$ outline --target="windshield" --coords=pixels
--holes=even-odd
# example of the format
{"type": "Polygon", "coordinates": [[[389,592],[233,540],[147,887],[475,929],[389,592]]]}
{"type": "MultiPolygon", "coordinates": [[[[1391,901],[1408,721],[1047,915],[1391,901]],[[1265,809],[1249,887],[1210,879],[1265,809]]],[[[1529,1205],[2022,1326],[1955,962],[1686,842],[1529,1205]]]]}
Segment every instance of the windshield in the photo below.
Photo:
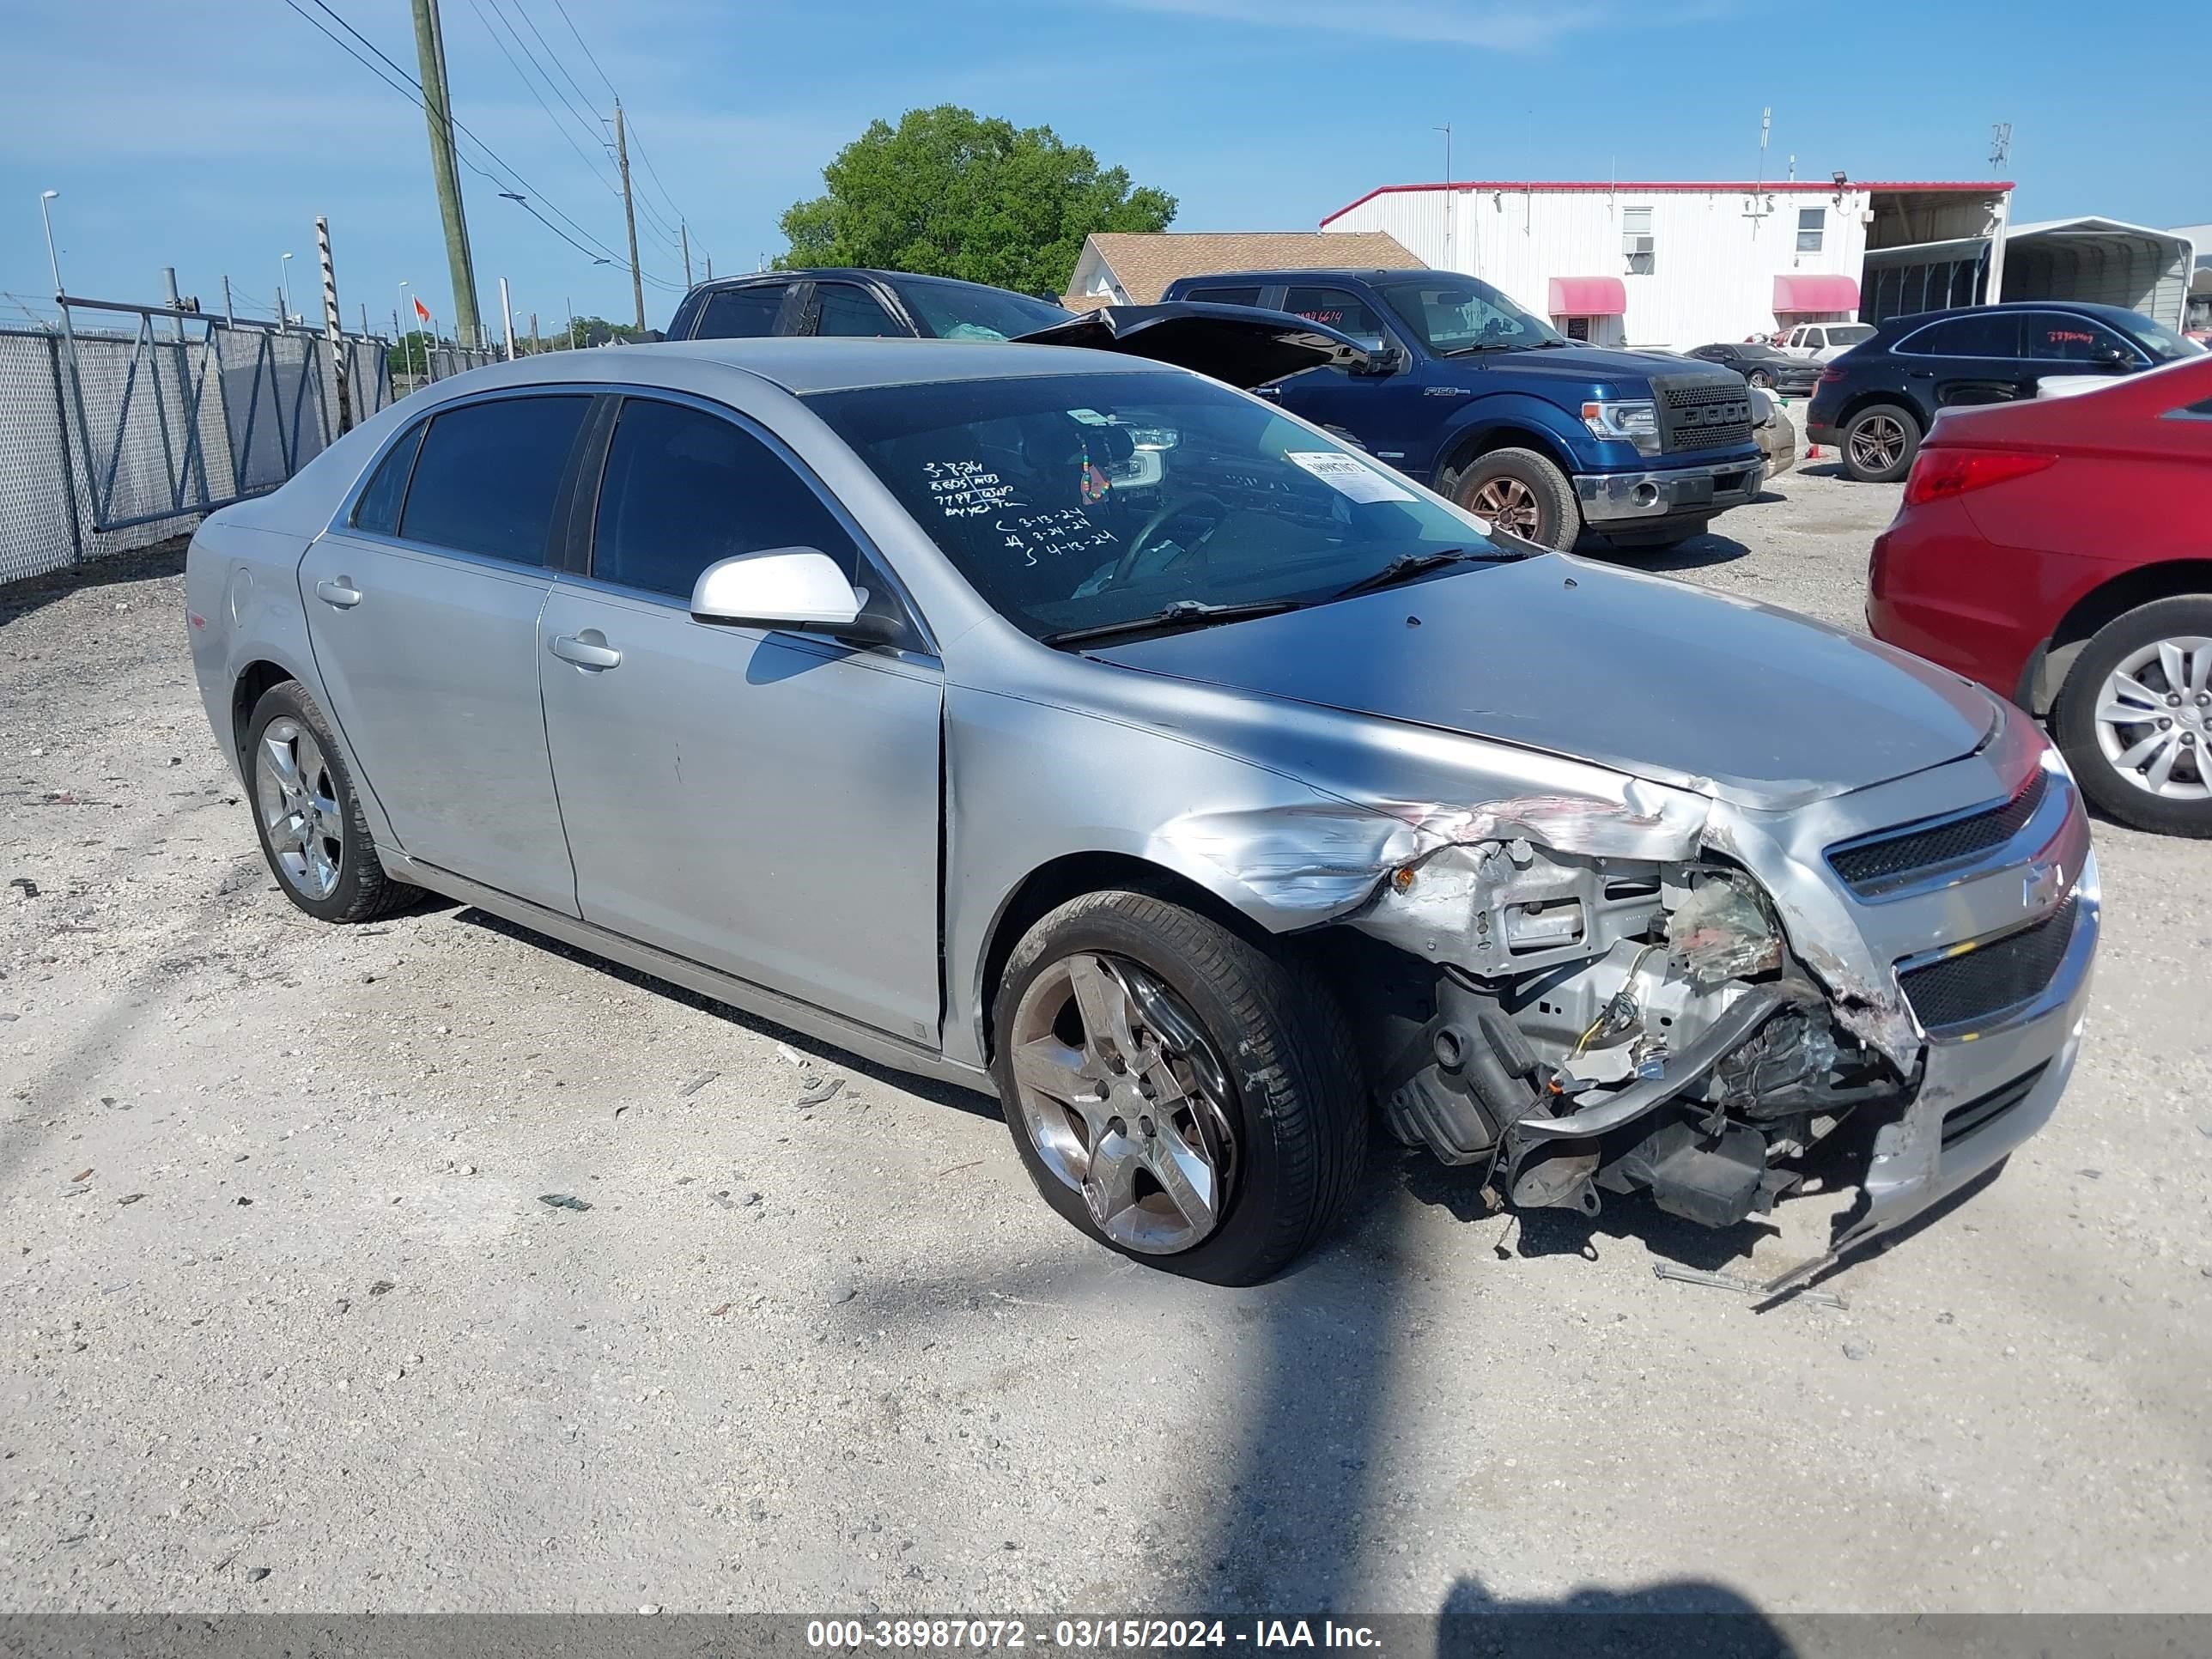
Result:
{"type": "Polygon", "coordinates": [[[1058,306],[1007,290],[957,282],[903,277],[895,283],[907,307],[931,337],[946,339],[1005,340],[1066,322],[1073,314],[1058,306]]]}
{"type": "Polygon", "coordinates": [[[2203,349],[2173,330],[2140,313],[2130,313],[2127,326],[2155,362],[2164,362],[2196,356],[2203,349]]]}
{"type": "Polygon", "coordinates": [[[1432,353],[1447,356],[1455,352],[1570,343],[1565,337],[1495,289],[1476,279],[1432,276],[1378,281],[1375,284],[1394,313],[1432,353]]]}
{"type": "Polygon", "coordinates": [[[1466,550],[1485,557],[1518,556],[1487,543],[1479,520],[1422,495],[1397,475],[1258,402],[1192,374],[1143,370],[891,386],[814,394],[806,400],[886,485],[983,599],[1014,624],[1038,639],[1133,620],[1187,601],[1202,606],[1325,601],[1404,556],[1466,550]]]}

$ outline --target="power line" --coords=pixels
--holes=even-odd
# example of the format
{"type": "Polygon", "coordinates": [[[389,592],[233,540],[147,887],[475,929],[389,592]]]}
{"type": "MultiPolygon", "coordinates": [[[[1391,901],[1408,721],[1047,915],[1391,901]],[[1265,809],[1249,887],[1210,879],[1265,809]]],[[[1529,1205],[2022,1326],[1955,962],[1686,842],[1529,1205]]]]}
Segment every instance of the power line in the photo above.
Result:
{"type": "MultiPolygon", "coordinates": [[[[599,172],[597,162],[578,143],[550,106],[504,41],[501,40],[477,0],[469,0],[471,8],[500,51],[559,134],[584,162],[596,181],[618,197],[619,190],[599,172]]],[[[497,10],[496,0],[494,0],[494,9],[497,10]]],[[[544,77],[544,70],[540,68],[540,76],[544,77]]],[[[502,13],[501,23],[507,22],[502,13]]]]}
{"type": "MultiPolygon", "coordinates": [[[[619,100],[620,95],[604,68],[592,51],[568,13],[562,0],[553,0],[553,3],[571,35],[611,96],[619,100]]],[[[637,147],[641,160],[671,212],[680,221],[688,220],[688,216],[673,199],[642,145],[637,147]]],[[[634,115],[630,119],[631,136],[635,138],[634,115]]],[[[516,0],[519,9],[522,0],[516,0]]],[[[526,21],[528,14],[525,11],[526,21]]]]}
{"type": "MultiPolygon", "coordinates": [[[[457,117],[452,125],[507,178],[504,179],[465,155],[460,157],[465,166],[496,185],[512,182],[514,190],[501,191],[570,246],[598,262],[601,259],[629,270],[629,262],[536,189],[524,176],[457,117]],[[525,197],[539,198],[554,215],[567,223],[585,242],[580,242],[550,222],[525,197]]],[[[422,108],[424,100],[420,82],[392,59],[324,0],[312,1],[384,65],[380,68],[298,3],[298,0],[284,0],[288,6],[386,85],[422,108]]],[[[682,293],[684,286],[641,270],[640,277],[662,289],[682,293]]]]}
{"type": "Polygon", "coordinates": [[[611,96],[619,99],[619,94],[569,16],[562,0],[552,1],[574,39],[611,96]]]}

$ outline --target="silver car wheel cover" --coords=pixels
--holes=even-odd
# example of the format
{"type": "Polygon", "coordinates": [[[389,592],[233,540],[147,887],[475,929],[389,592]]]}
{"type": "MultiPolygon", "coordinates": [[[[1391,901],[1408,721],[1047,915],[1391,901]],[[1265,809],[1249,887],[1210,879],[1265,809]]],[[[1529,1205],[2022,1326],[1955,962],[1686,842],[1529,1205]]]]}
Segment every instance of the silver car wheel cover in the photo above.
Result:
{"type": "Polygon", "coordinates": [[[269,723],[256,749],[254,775],[255,799],[271,855],[285,881],[297,892],[315,901],[329,898],[337,887],[343,860],[343,823],[327,760],[313,734],[300,720],[286,715],[269,723]]]}
{"type": "Polygon", "coordinates": [[[1127,959],[1082,952],[1053,962],[1027,987],[1007,1033],[1018,1107],[1037,1157],[1053,1177],[1083,1197],[1096,1225],[1114,1243],[1143,1254],[1173,1255],[1190,1249],[1214,1233],[1225,1212],[1239,1170],[1226,1072],[1196,1018],[1157,976],[1127,959]]]}
{"type": "Polygon", "coordinates": [[[1905,437],[1903,424],[1892,416],[1879,414],[1866,418],[1849,434],[1852,457],[1857,464],[1869,471],[1883,471],[1893,468],[1903,456],[1905,437]]]}
{"type": "Polygon", "coordinates": [[[2206,746],[2212,739],[2212,637],[2179,636],[2148,644],[2125,656],[2103,680],[2094,711],[2094,730],[2100,751],[2119,777],[2159,799],[2179,801],[2212,800],[2212,762],[2207,761],[2206,746]]]}

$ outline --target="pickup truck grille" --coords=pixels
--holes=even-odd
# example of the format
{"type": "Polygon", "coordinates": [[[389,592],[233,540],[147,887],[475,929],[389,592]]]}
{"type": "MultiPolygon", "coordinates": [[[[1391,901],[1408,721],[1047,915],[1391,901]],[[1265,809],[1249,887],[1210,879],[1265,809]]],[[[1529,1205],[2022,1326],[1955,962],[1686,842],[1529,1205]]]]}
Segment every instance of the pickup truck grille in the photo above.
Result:
{"type": "Polygon", "coordinates": [[[1652,376],[1663,447],[1671,453],[1748,445],[1752,441],[1751,401],[1747,386],[1738,378],[1652,376]]]}
{"type": "Polygon", "coordinates": [[[2031,1001],[2051,984],[2072,940],[2079,900],[2071,896],[2044,919],[1954,956],[1944,957],[1900,973],[1899,981],[1923,1029],[1932,1036],[1952,1034],[2031,1001]]]}
{"type": "Polygon", "coordinates": [[[2027,786],[2006,804],[1983,811],[1831,848],[1826,855],[1831,866],[1858,897],[1871,896],[1972,860],[2009,840],[2031,821],[2042,802],[2050,775],[2039,769],[2027,786]]]}

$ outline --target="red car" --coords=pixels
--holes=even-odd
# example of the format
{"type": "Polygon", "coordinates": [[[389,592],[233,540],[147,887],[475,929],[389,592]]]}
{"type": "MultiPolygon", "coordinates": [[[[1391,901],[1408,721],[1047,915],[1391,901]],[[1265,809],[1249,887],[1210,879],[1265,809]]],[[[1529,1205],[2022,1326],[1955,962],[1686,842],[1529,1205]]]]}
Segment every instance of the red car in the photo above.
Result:
{"type": "Polygon", "coordinates": [[[2080,395],[1945,411],[1933,426],[1910,472],[1899,514],[1873,546],[1867,619],[1876,637],[1951,668],[2048,720],[2080,786],[2113,817],[2148,830],[2212,837],[2212,356],[2199,356],[2080,395]]]}

